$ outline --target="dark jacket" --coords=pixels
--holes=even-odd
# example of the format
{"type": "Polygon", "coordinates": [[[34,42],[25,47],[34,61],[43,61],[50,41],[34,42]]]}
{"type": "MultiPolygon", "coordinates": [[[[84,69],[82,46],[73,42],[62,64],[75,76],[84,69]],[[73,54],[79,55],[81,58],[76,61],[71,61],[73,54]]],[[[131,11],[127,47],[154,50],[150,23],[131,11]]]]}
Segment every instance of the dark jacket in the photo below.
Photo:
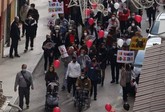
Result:
{"type": "Polygon", "coordinates": [[[97,59],[100,64],[100,68],[103,69],[107,68],[106,67],[106,60],[108,59],[108,55],[107,50],[106,48],[100,48],[97,55],[97,59]]]}
{"type": "Polygon", "coordinates": [[[115,48],[110,48],[109,53],[109,57],[111,64],[116,65],[117,63],[117,50],[119,49],[115,48]]]}
{"type": "Polygon", "coordinates": [[[48,39],[44,41],[42,47],[42,48],[44,51],[44,55],[46,55],[50,56],[51,53],[53,53],[54,47],[53,45],[55,45],[51,39],[48,39]],[[51,44],[53,46],[50,47],[46,47],[50,45],[47,44],[51,44]]]}
{"type": "Polygon", "coordinates": [[[91,81],[98,81],[98,77],[100,72],[100,67],[98,63],[96,66],[94,66],[91,64],[93,63],[89,64],[87,72],[87,75],[91,81]]]}
{"type": "Polygon", "coordinates": [[[30,15],[35,19],[38,24],[39,17],[39,14],[37,9],[29,9],[27,16],[28,17],[30,15]]]}
{"type": "Polygon", "coordinates": [[[26,19],[25,22],[26,36],[35,37],[36,33],[35,34],[36,30],[37,24],[35,20],[34,19],[30,20],[31,19],[26,19]]]}
{"type": "Polygon", "coordinates": [[[17,22],[14,21],[11,26],[10,35],[11,38],[14,39],[19,40],[20,38],[20,30],[17,22]]]}
{"type": "Polygon", "coordinates": [[[45,75],[45,79],[46,83],[47,84],[51,82],[55,82],[59,80],[59,78],[56,72],[52,72],[48,71],[45,75]]]}
{"type": "Polygon", "coordinates": [[[83,79],[81,79],[81,75],[80,78],[79,76],[76,82],[76,86],[79,87],[81,88],[79,89],[85,89],[90,91],[91,87],[91,80],[87,77],[86,77],[83,79]]]}

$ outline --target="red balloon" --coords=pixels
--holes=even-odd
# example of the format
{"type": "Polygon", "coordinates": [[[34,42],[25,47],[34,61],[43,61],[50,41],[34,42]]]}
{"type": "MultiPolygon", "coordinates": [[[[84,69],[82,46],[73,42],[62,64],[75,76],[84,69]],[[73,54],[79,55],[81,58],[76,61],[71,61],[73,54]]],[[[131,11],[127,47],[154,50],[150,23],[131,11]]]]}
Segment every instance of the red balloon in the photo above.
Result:
{"type": "Polygon", "coordinates": [[[92,3],[92,8],[95,9],[97,8],[97,3],[92,3]]]}
{"type": "Polygon", "coordinates": [[[91,11],[88,7],[86,10],[85,8],[85,15],[88,16],[90,15],[91,11]]]}
{"type": "Polygon", "coordinates": [[[98,34],[100,38],[103,38],[104,36],[104,31],[102,30],[100,30],[98,34]]]}
{"type": "Polygon", "coordinates": [[[94,19],[93,18],[89,18],[88,21],[89,25],[93,25],[94,23],[94,19]]]}
{"type": "Polygon", "coordinates": [[[61,112],[61,111],[59,107],[55,107],[53,110],[53,112],[61,112]]]}
{"type": "Polygon", "coordinates": [[[142,17],[140,15],[136,15],[135,18],[135,19],[139,24],[142,20],[142,17]]]}
{"type": "Polygon", "coordinates": [[[111,104],[107,103],[105,106],[105,109],[109,112],[110,112],[112,108],[111,104]]]}
{"type": "Polygon", "coordinates": [[[58,60],[54,60],[54,63],[53,64],[55,68],[59,68],[60,66],[60,61],[58,60]]]}
{"type": "Polygon", "coordinates": [[[93,43],[93,41],[89,39],[86,43],[86,44],[89,49],[92,45],[93,43]]]}

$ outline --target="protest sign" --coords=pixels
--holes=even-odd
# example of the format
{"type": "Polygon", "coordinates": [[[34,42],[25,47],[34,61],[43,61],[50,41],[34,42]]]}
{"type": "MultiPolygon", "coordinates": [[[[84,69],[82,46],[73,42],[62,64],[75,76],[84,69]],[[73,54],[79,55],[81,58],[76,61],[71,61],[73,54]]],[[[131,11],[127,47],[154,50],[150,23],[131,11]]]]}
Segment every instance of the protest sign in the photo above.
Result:
{"type": "Polygon", "coordinates": [[[61,56],[61,58],[65,58],[69,56],[68,55],[65,45],[62,45],[57,48],[59,49],[61,56]]]}
{"type": "Polygon", "coordinates": [[[130,46],[130,50],[144,50],[146,45],[147,39],[147,38],[133,37],[132,37],[130,46]]]}
{"type": "Polygon", "coordinates": [[[120,63],[133,63],[134,61],[134,51],[130,51],[118,50],[117,55],[117,62],[120,63]]]}
{"type": "Polygon", "coordinates": [[[64,13],[64,3],[62,2],[58,2],[58,0],[55,1],[53,0],[54,1],[50,0],[48,2],[48,12],[51,13],[59,14],[64,13]]]}
{"type": "Polygon", "coordinates": [[[55,45],[55,43],[51,42],[47,42],[43,47],[43,48],[48,49],[52,49],[55,45]]]}

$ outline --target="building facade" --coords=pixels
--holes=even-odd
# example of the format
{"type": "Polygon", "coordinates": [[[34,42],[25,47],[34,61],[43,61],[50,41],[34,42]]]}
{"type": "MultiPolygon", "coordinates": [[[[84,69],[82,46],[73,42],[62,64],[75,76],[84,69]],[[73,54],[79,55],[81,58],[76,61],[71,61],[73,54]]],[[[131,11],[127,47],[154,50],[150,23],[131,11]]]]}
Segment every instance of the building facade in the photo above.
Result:
{"type": "Polygon", "coordinates": [[[5,47],[9,47],[10,45],[10,26],[13,21],[15,16],[19,16],[19,12],[20,8],[26,0],[0,0],[0,61],[3,56],[4,58],[4,51],[5,47]]]}

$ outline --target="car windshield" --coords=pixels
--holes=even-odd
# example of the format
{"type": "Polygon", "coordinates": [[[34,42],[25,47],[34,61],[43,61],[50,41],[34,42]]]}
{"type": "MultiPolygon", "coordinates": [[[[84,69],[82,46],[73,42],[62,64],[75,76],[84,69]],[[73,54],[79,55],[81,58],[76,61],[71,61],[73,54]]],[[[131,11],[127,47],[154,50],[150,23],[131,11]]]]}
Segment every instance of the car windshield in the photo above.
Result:
{"type": "Polygon", "coordinates": [[[159,44],[157,45],[161,44],[161,38],[159,37],[156,37],[148,39],[147,43],[146,44],[146,48],[151,47],[155,44],[155,45],[159,44]]]}
{"type": "Polygon", "coordinates": [[[160,21],[155,21],[155,22],[152,27],[150,33],[155,35],[158,34],[159,29],[160,21]]]}
{"type": "Polygon", "coordinates": [[[142,66],[144,59],[145,54],[145,50],[139,50],[135,58],[135,60],[134,65],[137,66],[142,66]]]}

